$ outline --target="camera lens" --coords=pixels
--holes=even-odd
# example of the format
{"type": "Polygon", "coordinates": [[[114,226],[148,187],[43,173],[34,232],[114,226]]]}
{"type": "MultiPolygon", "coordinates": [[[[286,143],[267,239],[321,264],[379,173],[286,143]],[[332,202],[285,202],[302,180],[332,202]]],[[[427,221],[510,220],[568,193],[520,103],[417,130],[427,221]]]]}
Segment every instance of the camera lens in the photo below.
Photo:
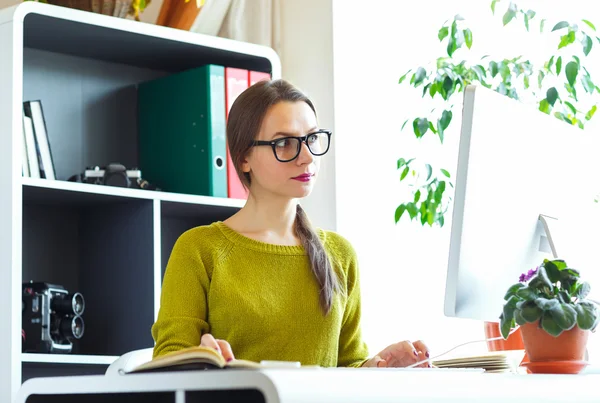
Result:
{"type": "Polygon", "coordinates": [[[82,318],[78,316],[68,316],[60,319],[59,330],[62,336],[68,339],[79,339],[83,336],[84,332],[84,322],[82,318]]]}
{"type": "Polygon", "coordinates": [[[81,315],[85,308],[85,302],[83,297],[81,293],[73,293],[75,294],[70,294],[63,298],[53,297],[51,301],[51,306],[52,310],[60,313],[77,315],[81,315]]]}

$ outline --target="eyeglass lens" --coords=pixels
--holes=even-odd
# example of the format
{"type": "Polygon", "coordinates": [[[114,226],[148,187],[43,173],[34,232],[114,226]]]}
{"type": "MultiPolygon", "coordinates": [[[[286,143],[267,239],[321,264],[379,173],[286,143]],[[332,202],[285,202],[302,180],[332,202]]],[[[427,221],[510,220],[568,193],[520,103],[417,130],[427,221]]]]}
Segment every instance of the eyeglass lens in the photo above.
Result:
{"type": "MultiPolygon", "coordinates": [[[[301,147],[301,138],[286,138],[277,141],[274,148],[278,159],[285,161],[294,159],[299,154],[301,147]]],[[[327,151],[329,144],[329,137],[327,133],[319,132],[318,133],[314,133],[308,136],[307,143],[310,151],[315,155],[322,155],[327,151]]]]}

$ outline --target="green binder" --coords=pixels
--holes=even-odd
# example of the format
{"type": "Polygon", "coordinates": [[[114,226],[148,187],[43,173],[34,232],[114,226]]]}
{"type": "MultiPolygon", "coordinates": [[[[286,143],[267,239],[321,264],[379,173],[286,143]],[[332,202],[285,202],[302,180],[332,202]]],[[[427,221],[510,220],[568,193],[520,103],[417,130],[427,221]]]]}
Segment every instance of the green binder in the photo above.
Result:
{"type": "Polygon", "coordinates": [[[227,197],[225,97],[224,66],[206,65],[138,84],[138,115],[139,167],[144,178],[167,192],[223,197],[227,197]]]}

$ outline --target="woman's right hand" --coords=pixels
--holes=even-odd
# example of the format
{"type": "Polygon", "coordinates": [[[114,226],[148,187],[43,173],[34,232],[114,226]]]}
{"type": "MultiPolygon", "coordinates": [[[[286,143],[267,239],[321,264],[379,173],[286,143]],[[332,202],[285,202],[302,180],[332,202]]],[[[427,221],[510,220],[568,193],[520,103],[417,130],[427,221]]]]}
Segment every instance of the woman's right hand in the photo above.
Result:
{"type": "Polygon", "coordinates": [[[227,341],[214,338],[211,334],[207,333],[201,337],[201,341],[200,345],[206,347],[213,348],[223,356],[227,362],[231,361],[235,358],[230,345],[227,341]]]}

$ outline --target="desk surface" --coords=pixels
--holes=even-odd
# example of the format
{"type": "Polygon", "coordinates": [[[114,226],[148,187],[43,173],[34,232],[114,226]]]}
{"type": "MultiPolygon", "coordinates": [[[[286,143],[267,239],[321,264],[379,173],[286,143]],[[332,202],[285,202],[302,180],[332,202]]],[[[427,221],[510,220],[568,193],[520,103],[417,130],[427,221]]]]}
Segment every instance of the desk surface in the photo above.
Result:
{"type": "Polygon", "coordinates": [[[26,381],[19,391],[16,403],[61,402],[91,401],[95,402],[134,403],[140,401],[157,403],[236,402],[293,403],[300,402],[398,402],[463,402],[467,401],[506,402],[574,402],[583,403],[600,401],[600,390],[596,387],[600,381],[600,374],[560,375],[522,375],[506,373],[485,373],[464,371],[422,369],[332,368],[318,369],[216,370],[137,374],[114,376],[103,375],[66,377],[37,378],[26,381]]]}

